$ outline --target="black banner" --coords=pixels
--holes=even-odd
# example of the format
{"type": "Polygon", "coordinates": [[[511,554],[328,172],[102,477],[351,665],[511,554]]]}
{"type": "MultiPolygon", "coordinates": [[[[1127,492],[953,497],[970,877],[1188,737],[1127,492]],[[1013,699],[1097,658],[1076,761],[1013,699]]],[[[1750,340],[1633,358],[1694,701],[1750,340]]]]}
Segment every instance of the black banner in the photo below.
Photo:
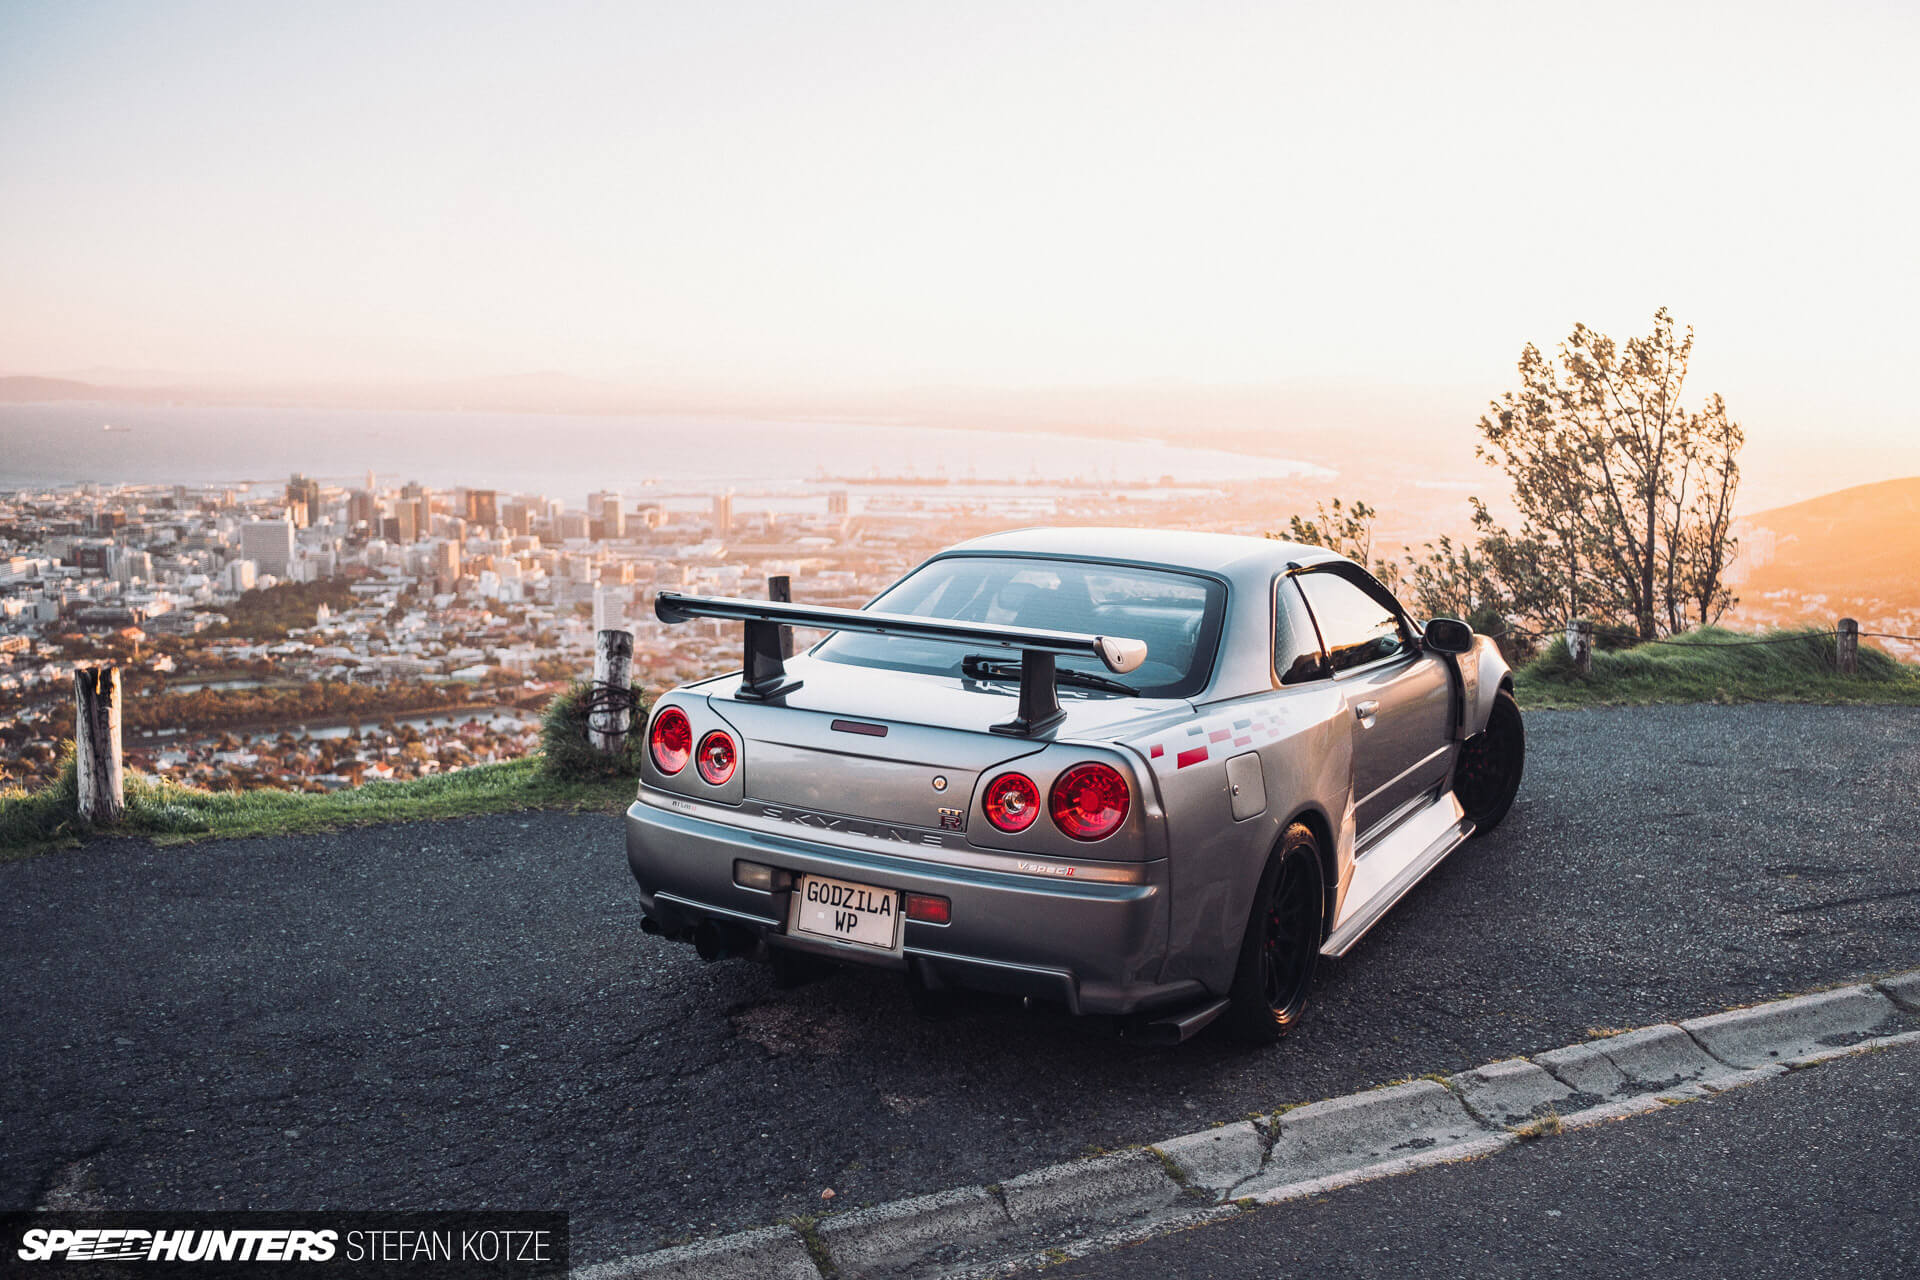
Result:
{"type": "Polygon", "coordinates": [[[468,1280],[529,1280],[534,1277],[564,1277],[569,1269],[569,1219],[561,1212],[231,1212],[0,1212],[0,1276],[113,1277],[119,1280],[183,1276],[312,1277],[316,1280],[468,1280]]]}

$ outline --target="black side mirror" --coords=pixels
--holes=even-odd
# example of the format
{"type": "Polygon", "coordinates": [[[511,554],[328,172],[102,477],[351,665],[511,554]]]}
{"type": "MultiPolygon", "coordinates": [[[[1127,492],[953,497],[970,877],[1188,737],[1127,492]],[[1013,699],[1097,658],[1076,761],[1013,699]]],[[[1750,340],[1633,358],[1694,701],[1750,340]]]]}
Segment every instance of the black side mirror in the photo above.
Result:
{"type": "Polygon", "coordinates": [[[1472,650],[1474,643],[1474,632],[1468,624],[1457,619],[1441,617],[1430,620],[1426,625],[1423,635],[1423,646],[1437,652],[1449,654],[1465,654],[1472,650]]]}

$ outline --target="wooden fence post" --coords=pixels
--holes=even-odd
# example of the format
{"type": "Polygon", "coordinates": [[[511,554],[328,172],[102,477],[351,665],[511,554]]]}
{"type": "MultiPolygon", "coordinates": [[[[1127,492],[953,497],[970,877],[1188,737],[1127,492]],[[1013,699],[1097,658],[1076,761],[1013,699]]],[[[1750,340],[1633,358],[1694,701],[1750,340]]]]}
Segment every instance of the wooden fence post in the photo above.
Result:
{"type": "Polygon", "coordinates": [[[1838,621],[1836,636],[1836,667],[1839,674],[1850,676],[1857,674],[1857,659],[1859,635],[1859,622],[1851,618],[1843,618],[1838,621]]]}
{"type": "Polygon", "coordinates": [[[1577,671],[1583,674],[1590,673],[1593,647],[1594,624],[1588,619],[1575,619],[1569,623],[1566,632],[1566,643],[1569,655],[1577,671]]]}
{"type": "Polygon", "coordinates": [[[632,633],[623,629],[604,629],[597,633],[591,709],[587,718],[589,743],[597,749],[610,755],[623,751],[630,727],[631,707],[629,696],[634,639],[632,633]]]}
{"type": "MultiPolygon", "coordinates": [[[[791,603],[791,576],[782,574],[768,576],[768,600],[775,602],[791,603]]],[[[791,627],[781,626],[779,630],[781,656],[783,660],[792,657],[794,652],[793,631],[791,627]]]]}
{"type": "Polygon", "coordinates": [[[118,820],[124,811],[122,741],[121,676],[117,666],[75,669],[74,676],[74,722],[77,780],[77,809],[81,818],[90,823],[106,825],[118,820]]]}

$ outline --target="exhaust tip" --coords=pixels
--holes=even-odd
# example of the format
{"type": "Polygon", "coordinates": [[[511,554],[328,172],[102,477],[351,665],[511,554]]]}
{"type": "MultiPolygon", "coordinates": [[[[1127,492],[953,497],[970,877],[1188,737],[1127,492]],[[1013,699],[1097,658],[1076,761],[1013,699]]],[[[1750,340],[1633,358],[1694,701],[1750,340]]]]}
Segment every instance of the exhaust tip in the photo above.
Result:
{"type": "Polygon", "coordinates": [[[718,924],[707,919],[696,926],[692,935],[696,952],[702,960],[711,963],[721,960],[750,954],[758,944],[758,937],[749,931],[734,926],[718,924]]]}

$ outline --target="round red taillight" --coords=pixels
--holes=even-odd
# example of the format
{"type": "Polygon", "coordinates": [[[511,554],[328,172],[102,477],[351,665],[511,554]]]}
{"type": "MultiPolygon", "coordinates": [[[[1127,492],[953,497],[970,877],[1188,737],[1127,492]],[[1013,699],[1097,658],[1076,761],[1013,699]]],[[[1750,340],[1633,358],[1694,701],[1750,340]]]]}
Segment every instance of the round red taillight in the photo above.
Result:
{"type": "Polygon", "coordinates": [[[1050,815],[1062,832],[1075,839],[1089,841],[1101,839],[1118,829],[1125,819],[1130,805],[1130,790],[1124,777],[1112,767],[1098,763],[1087,763],[1068,770],[1053,785],[1049,799],[1050,815]]]}
{"type": "Polygon", "coordinates": [[[999,777],[988,787],[983,802],[984,811],[990,823],[1002,832],[1017,833],[1031,826],[1039,812],[1039,795],[1037,787],[1029,778],[1017,773],[1008,773],[999,777]]]}
{"type": "Polygon", "coordinates": [[[737,758],[735,743],[729,735],[721,731],[712,731],[702,739],[697,757],[697,768],[702,778],[708,783],[716,786],[724,784],[733,775],[737,758]]]}
{"type": "Polygon", "coordinates": [[[675,775],[684,768],[692,752],[692,738],[691,727],[686,714],[677,707],[669,706],[660,711],[655,717],[649,736],[649,748],[654,763],[664,774],[675,775]]]}

